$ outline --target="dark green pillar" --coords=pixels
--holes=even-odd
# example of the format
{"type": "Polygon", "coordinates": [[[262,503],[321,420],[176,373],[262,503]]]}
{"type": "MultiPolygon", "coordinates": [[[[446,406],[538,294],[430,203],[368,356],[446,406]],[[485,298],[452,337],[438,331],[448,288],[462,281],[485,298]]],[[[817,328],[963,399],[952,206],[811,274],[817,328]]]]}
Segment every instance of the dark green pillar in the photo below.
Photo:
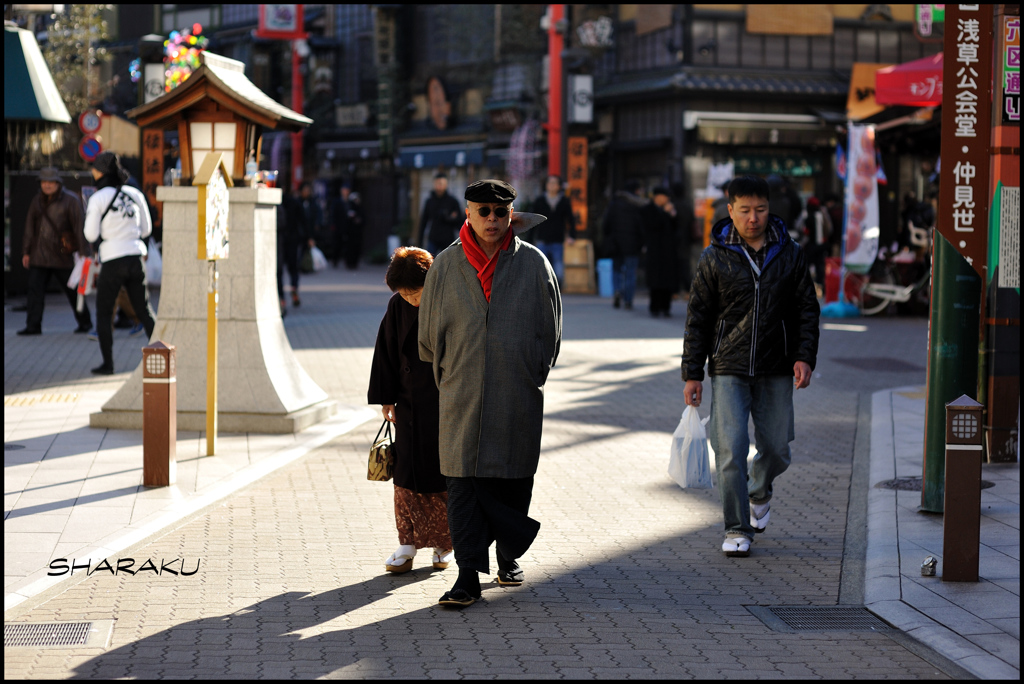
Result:
{"type": "Polygon", "coordinates": [[[933,231],[934,238],[927,380],[927,399],[925,424],[923,482],[921,511],[943,513],[945,470],[945,404],[963,395],[974,397],[978,386],[978,356],[982,284],[979,275],[958,251],[937,231],[933,231]]]}

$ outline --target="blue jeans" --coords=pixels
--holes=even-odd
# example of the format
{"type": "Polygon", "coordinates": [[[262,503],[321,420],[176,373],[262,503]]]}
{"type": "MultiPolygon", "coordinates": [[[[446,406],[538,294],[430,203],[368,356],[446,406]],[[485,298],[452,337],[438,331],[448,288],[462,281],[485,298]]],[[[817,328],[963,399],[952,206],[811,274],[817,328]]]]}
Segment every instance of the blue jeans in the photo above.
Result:
{"type": "Polygon", "coordinates": [[[744,376],[712,375],[712,404],[708,432],[709,441],[715,453],[718,487],[724,513],[726,533],[754,538],[754,530],[750,523],[749,503],[762,504],[772,499],[772,484],[775,478],[787,469],[791,460],[789,444],[794,438],[793,378],[788,376],[744,376]],[[749,445],[748,421],[752,415],[754,426],[754,440],[757,452],[748,470],[747,460],[749,445]]]}
{"type": "Polygon", "coordinates": [[[615,292],[620,295],[624,303],[631,306],[633,301],[636,285],[636,274],[639,261],[639,256],[621,256],[614,259],[615,292]]]}
{"type": "Polygon", "coordinates": [[[563,283],[564,279],[564,244],[560,242],[552,242],[536,241],[535,246],[543,252],[552,266],[559,283],[563,283]]]}

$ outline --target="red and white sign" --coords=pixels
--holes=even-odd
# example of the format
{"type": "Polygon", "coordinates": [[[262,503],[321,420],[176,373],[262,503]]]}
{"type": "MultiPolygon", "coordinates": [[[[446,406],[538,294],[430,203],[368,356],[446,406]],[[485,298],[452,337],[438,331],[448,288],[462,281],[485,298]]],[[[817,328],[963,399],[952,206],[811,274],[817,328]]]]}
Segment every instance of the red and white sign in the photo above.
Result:
{"type": "Polygon", "coordinates": [[[88,135],[92,135],[98,132],[102,125],[102,112],[97,110],[88,110],[81,113],[78,119],[79,126],[82,133],[88,135]]]}
{"type": "Polygon", "coordinates": [[[303,4],[294,5],[260,4],[259,9],[258,27],[255,35],[259,38],[270,39],[281,39],[288,40],[305,38],[303,15],[303,4]]]}

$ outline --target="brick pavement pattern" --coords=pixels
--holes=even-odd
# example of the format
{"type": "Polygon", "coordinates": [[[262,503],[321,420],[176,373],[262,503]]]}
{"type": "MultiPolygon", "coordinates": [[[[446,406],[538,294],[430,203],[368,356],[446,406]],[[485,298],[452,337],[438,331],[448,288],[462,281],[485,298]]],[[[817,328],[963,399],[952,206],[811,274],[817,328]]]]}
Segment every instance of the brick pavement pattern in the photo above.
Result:
{"type": "MultiPolygon", "coordinates": [[[[606,299],[566,296],[563,352],[547,386],[545,431],[531,514],[543,524],[536,542],[522,561],[528,582],[519,588],[502,588],[482,576],[483,601],[463,611],[437,607],[436,600],[454,582],[455,572],[430,569],[428,549],[418,555],[413,572],[395,577],[384,572],[383,561],[396,544],[391,485],[365,480],[365,457],[378,423],[367,423],[131,551],[138,564],[183,559],[192,576],[94,573],[15,617],[20,622],[116,619],[108,649],[5,649],[5,678],[581,678],[944,678],[942,671],[882,633],[777,633],[744,608],[749,605],[837,605],[839,596],[859,392],[921,381],[923,369],[870,375],[836,359],[890,355],[892,334],[920,342],[926,322],[891,321],[874,337],[824,332],[818,373],[809,389],[797,393],[797,437],[791,469],[777,481],[771,528],[754,542],[751,558],[727,558],[720,552],[722,516],[716,490],[681,490],[666,473],[671,435],[683,406],[679,366],[683,318],[651,320],[640,302],[633,312],[614,311],[606,299]]],[[[381,266],[307,277],[301,310],[291,309],[284,325],[303,365],[332,397],[348,404],[363,404],[373,340],[388,297],[381,266]]]]}

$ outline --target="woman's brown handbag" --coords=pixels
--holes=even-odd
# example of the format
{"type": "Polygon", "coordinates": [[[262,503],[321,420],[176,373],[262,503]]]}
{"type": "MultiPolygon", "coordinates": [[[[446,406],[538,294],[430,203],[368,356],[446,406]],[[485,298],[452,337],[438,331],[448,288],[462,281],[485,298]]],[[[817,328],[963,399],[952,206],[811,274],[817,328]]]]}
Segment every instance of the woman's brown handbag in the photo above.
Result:
{"type": "Polygon", "coordinates": [[[392,438],[389,421],[385,420],[379,431],[369,454],[367,479],[374,481],[387,481],[392,478],[393,468],[392,438]],[[384,437],[380,437],[383,431],[384,437]]]}

